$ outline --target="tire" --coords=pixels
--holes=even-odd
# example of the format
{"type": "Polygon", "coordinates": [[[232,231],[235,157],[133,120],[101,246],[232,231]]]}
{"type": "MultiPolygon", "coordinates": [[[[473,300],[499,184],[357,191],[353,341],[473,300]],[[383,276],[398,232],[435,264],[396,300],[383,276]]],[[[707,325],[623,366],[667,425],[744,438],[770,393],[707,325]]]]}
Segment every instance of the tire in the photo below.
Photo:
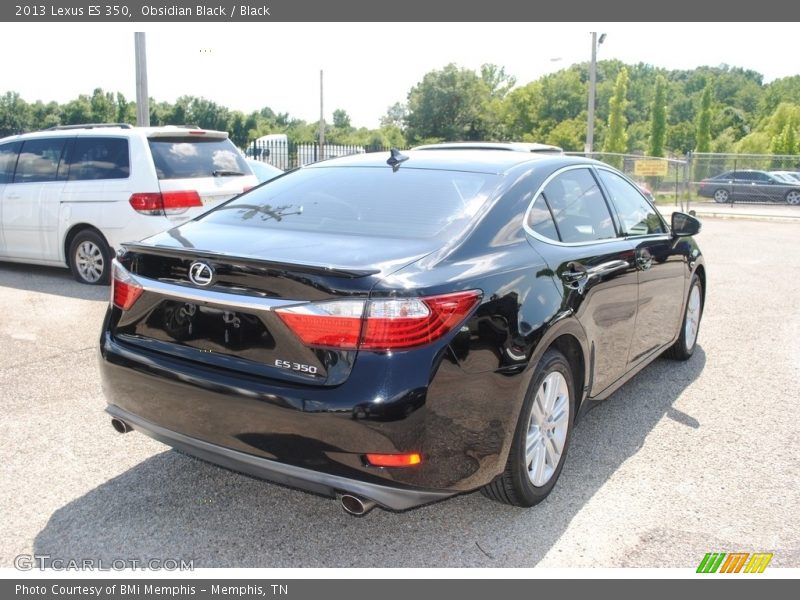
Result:
{"type": "Polygon", "coordinates": [[[696,346],[703,309],[702,283],[696,274],[692,277],[681,327],[680,334],[674,345],[667,350],[664,355],[670,359],[687,361],[693,354],[696,346]],[[692,326],[689,321],[694,322],[692,326]]]}
{"type": "Polygon", "coordinates": [[[69,266],[74,277],[78,282],[91,285],[106,285],[110,282],[111,256],[111,251],[107,243],[98,232],[89,229],[79,232],[71,242],[69,250],[69,266]]]}
{"type": "Polygon", "coordinates": [[[787,192],[785,196],[785,201],[790,205],[796,205],[794,206],[800,205],[800,190],[793,189],[787,192]]]}
{"type": "Polygon", "coordinates": [[[730,195],[728,191],[724,189],[718,189],[714,191],[713,197],[716,203],[728,203],[730,195]]]}
{"type": "Polygon", "coordinates": [[[536,369],[525,398],[504,472],[481,490],[484,495],[493,500],[520,507],[531,507],[543,501],[551,492],[560,474],[566,457],[572,430],[576,403],[574,386],[570,364],[560,352],[550,349],[545,353],[536,369]],[[538,423],[547,422],[544,436],[538,423]],[[526,448],[532,443],[532,452],[526,458],[526,448]],[[548,403],[548,390],[555,394],[548,403]],[[561,454],[556,453],[560,444],[561,454]]]}

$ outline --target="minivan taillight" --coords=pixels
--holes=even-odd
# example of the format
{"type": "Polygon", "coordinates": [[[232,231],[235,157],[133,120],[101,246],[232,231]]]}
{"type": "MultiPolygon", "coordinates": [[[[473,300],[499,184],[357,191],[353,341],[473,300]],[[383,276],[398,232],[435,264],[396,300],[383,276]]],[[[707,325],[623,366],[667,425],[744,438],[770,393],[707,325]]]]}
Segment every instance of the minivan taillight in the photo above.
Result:
{"type": "Polygon", "coordinates": [[[406,349],[426,345],[447,334],[462,322],[478,302],[481,296],[479,289],[451,294],[412,298],[394,298],[363,300],[339,300],[306,304],[294,307],[280,308],[275,311],[285,324],[308,346],[381,351],[406,349]]]}
{"type": "Polygon", "coordinates": [[[142,286],[137,283],[126,269],[114,259],[112,266],[111,299],[113,305],[121,309],[126,311],[130,309],[142,294],[143,290],[142,286]]]}
{"type": "Polygon", "coordinates": [[[138,213],[155,216],[174,215],[183,213],[190,208],[202,206],[202,201],[197,191],[191,190],[185,191],[176,191],[137,193],[132,194],[129,200],[130,204],[138,213]]]}

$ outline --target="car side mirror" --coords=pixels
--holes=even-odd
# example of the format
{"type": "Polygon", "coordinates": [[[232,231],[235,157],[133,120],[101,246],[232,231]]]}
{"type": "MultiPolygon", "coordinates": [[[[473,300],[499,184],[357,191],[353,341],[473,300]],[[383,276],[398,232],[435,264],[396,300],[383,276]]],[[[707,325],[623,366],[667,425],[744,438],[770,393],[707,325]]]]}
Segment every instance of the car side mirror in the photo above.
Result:
{"type": "Polygon", "coordinates": [[[672,236],[677,237],[690,236],[698,234],[701,230],[702,225],[700,220],[693,216],[682,212],[673,212],[671,218],[671,224],[672,236]]]}

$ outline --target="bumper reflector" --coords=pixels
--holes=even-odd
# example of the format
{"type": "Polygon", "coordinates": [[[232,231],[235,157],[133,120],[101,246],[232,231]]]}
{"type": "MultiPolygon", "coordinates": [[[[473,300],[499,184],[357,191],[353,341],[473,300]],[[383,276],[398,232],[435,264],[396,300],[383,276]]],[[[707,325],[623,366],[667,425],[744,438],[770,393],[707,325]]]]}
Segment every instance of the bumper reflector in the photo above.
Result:
{"type": "Polygon", "coordinates": [[[405,467],[417,465],[421,463],[421,455],[418,453],[408,453],[404,454],[367,454],[366,458],[369,465],[381,467],[405,467]]]}

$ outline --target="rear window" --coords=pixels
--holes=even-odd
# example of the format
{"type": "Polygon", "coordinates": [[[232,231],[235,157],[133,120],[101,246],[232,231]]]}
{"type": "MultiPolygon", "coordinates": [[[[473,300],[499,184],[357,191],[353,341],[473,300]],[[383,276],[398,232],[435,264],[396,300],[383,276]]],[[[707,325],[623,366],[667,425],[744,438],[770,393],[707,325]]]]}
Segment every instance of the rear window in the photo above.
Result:
{"type": "Polygon", "coordinates": [[[324,167],[302,169],[267,183],[204,215],[202,219],[207,222],[274,229],[336,233],[381,237],[426,239],[433,238],[448,239],[462,229],[477,213],[499,181],[499,176],[481,173],[403,168],[394,171],[389,167],[324,167]]]}
{"type": "Polygon", "coordinates": [[[250,175],[252,174],[243,157],[229,139],[191,137],[180,136],[151,138],[148,141],[152,153],[158,179],[182,179],[250,175]]]}

